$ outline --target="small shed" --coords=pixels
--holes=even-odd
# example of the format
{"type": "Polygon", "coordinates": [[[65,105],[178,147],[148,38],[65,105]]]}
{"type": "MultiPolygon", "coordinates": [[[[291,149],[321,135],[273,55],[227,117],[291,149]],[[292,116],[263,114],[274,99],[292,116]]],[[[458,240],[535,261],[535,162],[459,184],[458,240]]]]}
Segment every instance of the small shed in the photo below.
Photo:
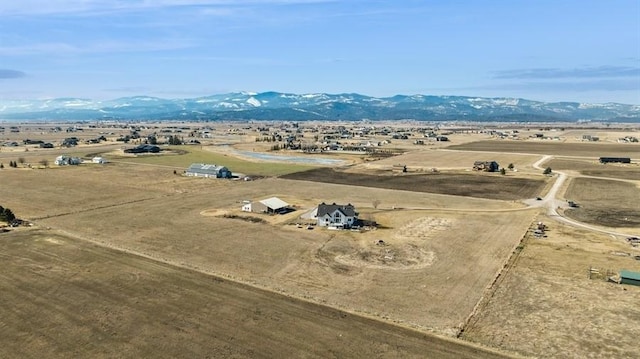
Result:
{"type": "Polygon", "coordinates": [[[640,273],[638,272],[634,272],[626,270],[621,270],[620,273],[620,284],[627,284],[631,285],[640,286],[640,273]]]}

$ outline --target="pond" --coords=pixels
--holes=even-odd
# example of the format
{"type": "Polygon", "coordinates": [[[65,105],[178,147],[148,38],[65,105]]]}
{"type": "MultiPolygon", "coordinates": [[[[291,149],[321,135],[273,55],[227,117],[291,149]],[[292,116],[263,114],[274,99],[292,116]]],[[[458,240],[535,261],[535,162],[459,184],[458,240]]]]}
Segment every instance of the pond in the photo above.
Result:
{"type": "Polygon", "coordinates": [[[276,155],[263,153],[259,152],[241,151],[235,150],[235,152],[243,156],[251,157],[257,159],[264,161],[273,162],[292,162],[302,164],[330,165],[343,165],[348,164],[348,161],[336,159],[323,158],[307,156],[296,156],[276,155]]]}

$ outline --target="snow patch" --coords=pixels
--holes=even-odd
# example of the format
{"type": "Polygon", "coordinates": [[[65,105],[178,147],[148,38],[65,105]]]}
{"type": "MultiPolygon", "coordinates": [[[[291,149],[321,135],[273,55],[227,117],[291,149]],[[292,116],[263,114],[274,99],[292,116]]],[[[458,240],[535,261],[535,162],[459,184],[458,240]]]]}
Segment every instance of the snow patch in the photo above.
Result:
{"type": "Polygon", "coordinates": [[[259,107],[263,104],[261,102],[254,97],[250,97],[246,102],[251,105],[255,107],[259,107]]]}

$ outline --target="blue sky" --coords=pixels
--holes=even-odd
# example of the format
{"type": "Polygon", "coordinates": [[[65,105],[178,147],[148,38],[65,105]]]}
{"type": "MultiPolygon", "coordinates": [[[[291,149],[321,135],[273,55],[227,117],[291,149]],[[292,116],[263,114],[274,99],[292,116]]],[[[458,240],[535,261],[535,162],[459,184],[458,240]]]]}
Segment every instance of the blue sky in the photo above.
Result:
{"type": "Polygon", "coordinates": [[[147,95],[168,98],[194,97],[236,91],[312,93],[320,92],[335,93],[354,92],[374,96],[390,96],[398,94],[461,95],[491,97],[517,97],[546,101],[612,102],[640,104],[640,0],[581,1],[539,0],[521,1],[309,0],[7,0],[0,3],[0,100],[63,97],[106,99],[137,95],[147,95]]]}

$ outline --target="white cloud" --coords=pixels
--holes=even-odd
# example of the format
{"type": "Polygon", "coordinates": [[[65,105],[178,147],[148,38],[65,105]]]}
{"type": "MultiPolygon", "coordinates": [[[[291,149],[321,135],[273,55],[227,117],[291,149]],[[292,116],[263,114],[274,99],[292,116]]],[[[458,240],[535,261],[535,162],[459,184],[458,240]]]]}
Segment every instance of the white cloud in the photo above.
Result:
{"type": "Polygon", "coordinates": [[[0,55],[5,56],[38,55],[70,55],[100,53],[146,52],[185,49],[193,46],[192,42],[188,40],[172,40],[159,40],[139,42],[109,41],[100,42],[84,45],[74,45],[67,43],[58,42],[44,43],[36,43],[27,45],[9,46],[0,46],[0,55]]]}
{"type": "MultiPolygon", "coordinates": [[[[214,7],[234,7],[280,5],[298,5],[336,2],[336,0],[58,0],[54,1],[48,0],[22,0],[18,1],[0,1],[0,14],[9,15],[50,15],[54,14],[65,15],[89,15],[110,12],[124,12],[175,7],[209,6],[214,7]]],[[[228,13],[222,9],[211,9],[212,14],[224,15],[228,13]]]]}

